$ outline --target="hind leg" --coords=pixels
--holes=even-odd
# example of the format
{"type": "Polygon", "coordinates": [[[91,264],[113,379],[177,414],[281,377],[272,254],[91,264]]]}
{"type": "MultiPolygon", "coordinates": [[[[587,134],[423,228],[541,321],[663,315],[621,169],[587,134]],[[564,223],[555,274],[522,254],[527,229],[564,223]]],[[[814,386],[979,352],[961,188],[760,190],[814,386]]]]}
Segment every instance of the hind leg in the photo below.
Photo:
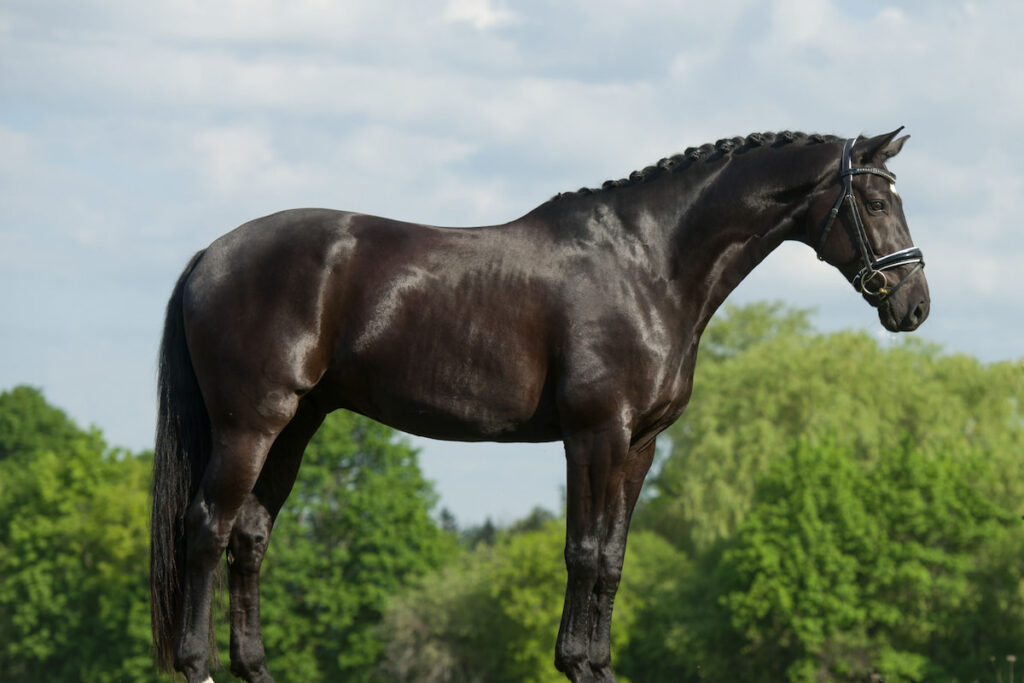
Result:
{"type": "Polygon", "coordinates": [[[196,494],[185,515],[186,558],[183,585],[183,604],[180,617],[175,655],[175,668],[185,674],[188,683],[200,683],[209,679],[208,664],[210,649],[211,602],[216,571],[227,546],[232,527],[248,495],[255,483],[275,434],[238,429],[214,429],[211,457],[196,494]]]}
{"type": "Polygon", "coordinates": [[[268,683],[273,680],[267,669],[260,625],[259,572],[274,521],[293,485],[305,447],[323,420],[324,414],[309,401],[301,402],[297,414],[274,442],[253,492],[247,497],[235,521],[228,544],[231,672],[240,678],[253,683],[268,683]]]}
{"type": "Polygon", "coordinates": [[[235,522],[228,545],[228,580],[230,599],[230,643],[231,673],[246,681],[263,683],[273,681],[266,667],[260,627],[259,598],[259,571],[268,542],[273,520],[269,512],[259,501],[255,494],[249,494],[235,522]]]}

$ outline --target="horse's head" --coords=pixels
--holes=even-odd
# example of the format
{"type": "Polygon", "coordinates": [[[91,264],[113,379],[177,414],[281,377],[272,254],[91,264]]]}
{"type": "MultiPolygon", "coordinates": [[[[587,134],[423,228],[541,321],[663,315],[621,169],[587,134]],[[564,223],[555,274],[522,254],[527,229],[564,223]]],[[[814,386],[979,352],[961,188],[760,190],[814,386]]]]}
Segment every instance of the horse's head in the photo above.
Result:
{"type": "Polygon", "coordinates": [[[895,176],[885,168],[885,161],[898,153],[909,136],[895,138],[902,128],[870,139],[862,137],[845,141],[835,178],[812,203],[810,214],[811,226],[809,233],[820,258],[839,269],[869,303],[877,308],[880,321],[890,332],[915,330],[928,316],[930,302],[929,292],[923,269],[923,254],[913,244],[903,211],[902,201],[895,189],[895,176]]]}

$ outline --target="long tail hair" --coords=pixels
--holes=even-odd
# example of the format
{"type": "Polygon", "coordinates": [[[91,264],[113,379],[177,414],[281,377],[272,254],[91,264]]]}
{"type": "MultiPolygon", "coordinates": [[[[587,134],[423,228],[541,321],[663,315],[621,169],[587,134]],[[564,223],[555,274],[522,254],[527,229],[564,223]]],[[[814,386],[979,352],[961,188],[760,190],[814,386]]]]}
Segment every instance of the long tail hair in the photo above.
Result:
{"type": "Polygon", "coordinates": [[[179,278],[167,306],[164,330],[159,354],[158,387],[159,406],[154,458],[150,556],[151,625],[157,667],[167,672],[173,669],[175,634],[181,617],[185,566],[185,513],[196,492],[210,456],[210,422],[194,371],[186,341],[182,309],[185,284],[202,255],[201,250],[191,260],[179,278]]]}

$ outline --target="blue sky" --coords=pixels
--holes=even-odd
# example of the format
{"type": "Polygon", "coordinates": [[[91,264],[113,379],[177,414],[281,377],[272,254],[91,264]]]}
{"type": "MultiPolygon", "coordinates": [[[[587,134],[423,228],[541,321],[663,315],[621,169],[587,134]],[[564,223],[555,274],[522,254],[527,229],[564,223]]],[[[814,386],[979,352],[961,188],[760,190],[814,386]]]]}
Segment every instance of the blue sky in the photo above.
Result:
{"type": "MultiPolygon", "coordinates": [[[[151,446],[155,411],[155,360],[165,299],[189,255],[242,222],[286,207],[323,206],[456,226],[505,222],[561,191],[620,177],[685,147],[748,132],[791,129],[851,136],[905,126],[913,138],[893,163],[912,233],[927,255],[932,315],[918,334],[948,349],[991,361],[1024,358],[1024,248],[1018,219],[1024,187],[1024,82],[1018,42],[1024,7],[1020,2],[812,2],[793,0],[503,2],[499,0],[332,2],[325,0],[172,2],[4,0],[0,19],[0,388],[32,383],[81,423],[99,426],[112,444],[138,449],[151,446]]],[[[462,523],[513,519],[539,504],[557,508],[564,470],[560,446],[447,445],[419,440],[424,470],[462,523]],[[502,482],[485,500],[474,494],[478,483],[502,482]]],[[[821,329],[861,328],[885,338],[875,316],[837,273],[818,262],[806,247],[786,244],[738,288],[732,302],[773,299],[816,309],[821,329]]]]}

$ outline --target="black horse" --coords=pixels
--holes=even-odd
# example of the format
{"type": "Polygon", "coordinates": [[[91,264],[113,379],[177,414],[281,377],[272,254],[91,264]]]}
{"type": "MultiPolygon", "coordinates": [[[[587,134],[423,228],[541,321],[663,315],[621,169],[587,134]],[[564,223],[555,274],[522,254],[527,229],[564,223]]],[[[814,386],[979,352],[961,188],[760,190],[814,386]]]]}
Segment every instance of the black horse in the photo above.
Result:
{"type": "Polygon", "coordinates": [[[655,452],[655,437],[681,415],[690,397],[698,340],[713,313],[742,279],[785,239],[803,241],[850,280],[892,332],[914,330],[928,316],[929,298],[921,252],[913,246],[892,174],[883,165],[905,144],[897,132],[853,140],[793,133],[757,134],[693,148],[600,189],[561,194],[509,224],[469,229],[439,228],[332,210],[296,209],[257,219],[219,238],[189,262],[170,297],[161,349],[151,555],[152,624],[158,664],[184,673],[190,683],[207,680],[213,576],[226,550],[229,570],[231,672],[249,681],[269,681],[259,623],[259,571],[274,521],[293,484],[305,446],[329,411],[346,408],[404,431],[433,438],[469,441],[564,442],[567,466],[566,593],[554,664],[572,681],[612,681],[609,644],[613,601],[619,582],[630,516],[655,452]]]}

